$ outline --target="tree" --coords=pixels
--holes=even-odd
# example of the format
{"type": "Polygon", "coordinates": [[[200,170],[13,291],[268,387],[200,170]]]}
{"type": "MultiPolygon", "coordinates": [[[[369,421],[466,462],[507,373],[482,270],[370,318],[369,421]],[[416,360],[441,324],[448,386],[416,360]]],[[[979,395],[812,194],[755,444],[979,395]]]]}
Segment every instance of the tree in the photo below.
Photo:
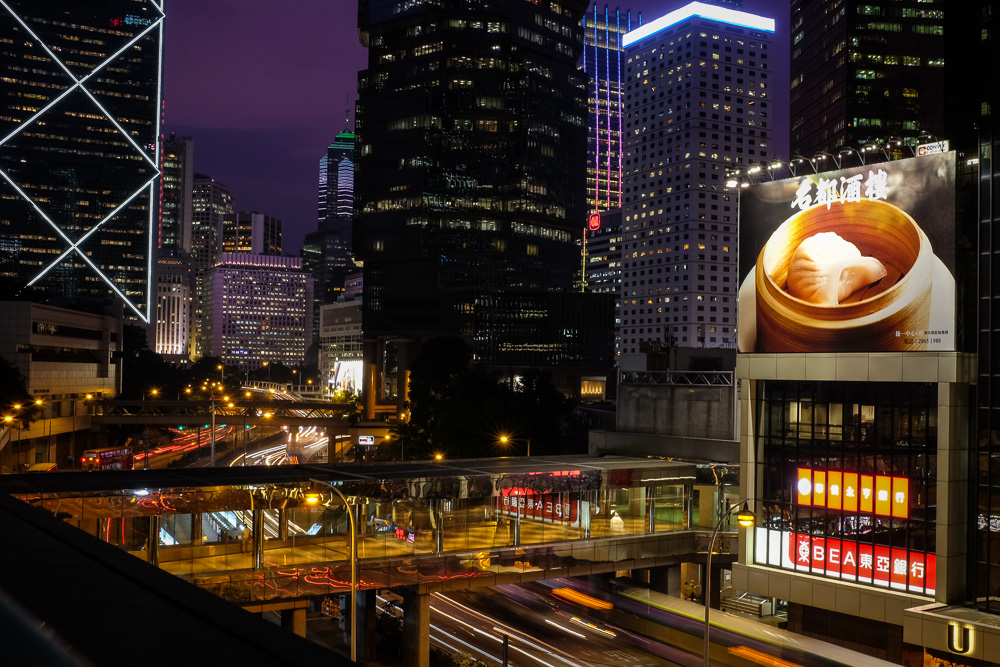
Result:
{"type": "Polygon", "coordinates": [[[165,361],[162,357],[148,348],[144,330],[134,325],[125,325],[123,339],[123,357],[121,398],[136,400],[150,397],[151,390],[156,389],[159,396],[167,397],[180,394],[184,385],[185,375],[183,371],[165,361]]]}
{"type": "Polygon", "coordinates": [[[472,363],[473,356],[470,346],[460,338],[435,338],[425,342],[411,367],[410,384],[409,421],[398,425],[393,431],[390,440],[380,444],[376,457],[383,460],[400,458],[403,454],[408,459],[429,459],[439,452],[450,458],[493,456],[497,454],[501,434],[506,434],[517,442],[532,440],[532,453],[567,451],[567,423],[573,404],[555,388],[550,372],[534,369],[526,371],[515,388],[507,385],[496,371],[472,363]]]}
{"type": "MultiPolygon", "coordinates": [[[[18,368],[4,358],[0,356],[0,412],[0,419],[9,416],[14,421],[19,422],[18,428],[27,428],[35,419],[39,409],[32,399],[27,389],[26,380],[18,368]]],[[[4,422],[0,422],[1,427],[4,422]]]]}

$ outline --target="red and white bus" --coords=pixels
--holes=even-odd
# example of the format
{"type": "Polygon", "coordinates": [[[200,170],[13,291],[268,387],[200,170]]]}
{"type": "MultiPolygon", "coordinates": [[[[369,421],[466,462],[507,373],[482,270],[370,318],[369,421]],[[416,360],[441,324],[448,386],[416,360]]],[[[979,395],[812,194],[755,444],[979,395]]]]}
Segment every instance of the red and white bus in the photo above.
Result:
{"type": "Polygon", "coordinates": [[[134,466],[134,457],[132,451],[129,447],[112,447],[108,448],[85,450],[81,460],[83,470],[132,470],[134,466]]]}

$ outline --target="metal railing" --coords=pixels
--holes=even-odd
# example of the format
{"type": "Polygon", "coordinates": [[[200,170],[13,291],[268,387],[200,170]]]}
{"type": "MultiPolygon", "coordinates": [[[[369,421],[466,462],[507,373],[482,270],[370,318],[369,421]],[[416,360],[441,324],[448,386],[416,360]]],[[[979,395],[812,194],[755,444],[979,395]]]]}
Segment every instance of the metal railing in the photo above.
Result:
{"type": "Polygon", "coordinates": [[[619,375],[619,385],[667,385],[690,386],[734,386],[734,371],[621,371],[619,375]]]}

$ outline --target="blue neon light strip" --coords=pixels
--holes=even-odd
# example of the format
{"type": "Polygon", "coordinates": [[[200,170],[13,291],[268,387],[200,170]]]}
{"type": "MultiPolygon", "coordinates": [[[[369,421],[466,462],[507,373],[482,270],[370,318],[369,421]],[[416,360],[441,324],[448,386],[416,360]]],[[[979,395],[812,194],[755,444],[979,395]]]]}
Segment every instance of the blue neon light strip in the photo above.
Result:
{"type": "Polygon", "coordinates": [[[657,32],[670,27],[680,22],[696,16],[706,19],[773,33],[775,29],[775,20],[752,14],[697,2],[693,2],[644,25],[637,29],[626,34],[623,40],[623,47],[626,47],[657,32]]]}

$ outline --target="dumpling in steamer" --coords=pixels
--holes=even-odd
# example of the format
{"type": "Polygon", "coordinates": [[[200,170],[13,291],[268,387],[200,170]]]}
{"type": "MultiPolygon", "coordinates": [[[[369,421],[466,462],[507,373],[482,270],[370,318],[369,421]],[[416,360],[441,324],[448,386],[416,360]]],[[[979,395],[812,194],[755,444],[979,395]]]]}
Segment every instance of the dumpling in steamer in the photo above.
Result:
{"type": "Polygon", "coordinates": [[[790,294],[795,297],[817,305],[836,306],[858,289],[875,282],[886,276],[886,269],[880,261],[872,257],[863,257],[857,247],[834,232],[823,232],[804,239],[796,249],[788,268],[787,287],[790,294]]]}

